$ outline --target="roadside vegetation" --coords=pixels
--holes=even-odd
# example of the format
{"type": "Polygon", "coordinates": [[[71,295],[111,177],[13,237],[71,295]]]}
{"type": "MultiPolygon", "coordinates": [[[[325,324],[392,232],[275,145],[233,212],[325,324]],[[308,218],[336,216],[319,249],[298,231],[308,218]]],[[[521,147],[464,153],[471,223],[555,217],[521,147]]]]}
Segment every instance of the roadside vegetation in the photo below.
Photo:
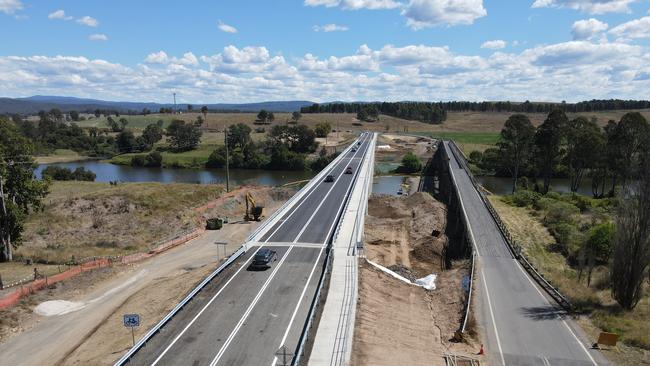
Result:
{"type": "Polygon", "coordinates": [[[650,339],[647,332],[650,316],[650,297],[647,293],[650,262],[650,154],[647,149],[650,143],[650,127],[644,116],[637,112],[626,113],[617,121],[610,120],[603,129],[596,121],[581,116],[571,119],[560,109],[550,112],[542,124],[535,127],[526,115],[514,114],[506,120],[495,147],[470,153],[470,161],[481,171],[512,178],[512,195],[491,199],[531,261],[572,301],[577,312],[588,315],[594,325],[603,330],[620,334],[623,341],[628,345],[650,350],[650,339]],[[571,193],[560,193],[549,191],[552,177],[569,177],[571,193]],[[576,194],[582,180],[591,180],[592,197],[576,194]]]}

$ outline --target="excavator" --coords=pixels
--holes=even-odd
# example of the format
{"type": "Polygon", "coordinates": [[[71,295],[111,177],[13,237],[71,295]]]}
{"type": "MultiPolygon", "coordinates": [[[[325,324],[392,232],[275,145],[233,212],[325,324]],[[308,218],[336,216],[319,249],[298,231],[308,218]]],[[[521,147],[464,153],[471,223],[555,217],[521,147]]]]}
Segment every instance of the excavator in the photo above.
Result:
{"type": "Polygon", "coordinates": [[[260,217],[262,216],[264,206],[257,205],[251,194],[247,192],[245,197],[246,201],[246,210],[244,218],[245,221],[260,221],[260,217]]]}

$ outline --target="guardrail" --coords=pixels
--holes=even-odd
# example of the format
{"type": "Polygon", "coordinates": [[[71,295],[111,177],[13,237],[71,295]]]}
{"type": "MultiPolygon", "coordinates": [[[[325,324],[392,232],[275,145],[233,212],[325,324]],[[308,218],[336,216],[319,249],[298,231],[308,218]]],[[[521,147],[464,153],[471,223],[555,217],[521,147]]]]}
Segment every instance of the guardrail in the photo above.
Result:
{"type": "MultiPolygon", "coordinates": [[[[256,241],[257,236],[269,227],[275,225],[281,214],[292,207],[315,185],[319,183],[323,178],[344,156],[354,145],[350,145],[329,164],[328,168],[324,169],[318,174],[307,184],[277,210],[261,225],[252,233],[248,237],[243,245],[213,272],[207,277],[197,286],[158,323],[148,332],[123,356],[113,365],[118,366],[127,364],[136,353],[157,333],[189,302],[211,281],[237,259],[246,252],[248,248],[247,243],[256,241]]],[[[315,301],[320,295],[320,290],[322,286],[323,275],[321,275],[318,292],[315,301]]],[[[329,250],[325,260],[329,263],[329,250]]],[[[327,264],[325,268],[329,268],[327,264]]]]}
{"type": "Polygon", "coordinates": [[[474,187],[477,191],[481,199],[493,218],[514,258],[518,260],[536,282],[560,305],[567,310],[571,311],[573,307],[570,301],[539,272],[530,262],[525,256],[519,244],[515,241],[504,222],[487,197],[474,177],[469,168],[468,161],[466,157],[458,147],[454,141],[450,141],[451,150],[458,162],[460,162],[463,168],[467,173],[474,187]]]}
{"type": "MultiPolygon", "coordinates": [[[[304,353],[307,340],[309,339],[311,330],[322,293],[322,289],[325,281],[326,276],[330,271],[334,256],[334,252],[331,248],[331,244],[335,241],[339,233],[341,220],[349,205],[351,196],[350,192],[354,189],[355,184],[353,184],[345,198],[345,202],[342,209],[338,214],[336,228],[329,239],[330,244],[327,250],[325,261],[326,264],[321,273],[316,293],[313,299],[308,312],[308,316],[300,336],[291,364],[293,366],[299,365],[301,358],[304,353]]],[[[369,151],[374,148],[372,141],[362,158],[364,160],[369,151]]],[[[355,173],[354,180],[358,180],[361,170],[361,163],[360,166],[355,173]]]]}

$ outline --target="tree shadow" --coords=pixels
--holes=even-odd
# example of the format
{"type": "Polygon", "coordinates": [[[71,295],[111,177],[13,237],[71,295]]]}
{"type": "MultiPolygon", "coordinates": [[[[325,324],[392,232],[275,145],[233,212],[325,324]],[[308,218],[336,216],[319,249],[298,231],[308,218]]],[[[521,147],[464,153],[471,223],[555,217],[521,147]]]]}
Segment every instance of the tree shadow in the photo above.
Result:
{"type": "Polygon", "coordinates": [[[529,307],[525,307],[521,309],[523,315],[530,318],[534,320],[547,320],[564,319],[567,315],[566,311],[556,307],[548,305],[550,306],[529,307]]]}

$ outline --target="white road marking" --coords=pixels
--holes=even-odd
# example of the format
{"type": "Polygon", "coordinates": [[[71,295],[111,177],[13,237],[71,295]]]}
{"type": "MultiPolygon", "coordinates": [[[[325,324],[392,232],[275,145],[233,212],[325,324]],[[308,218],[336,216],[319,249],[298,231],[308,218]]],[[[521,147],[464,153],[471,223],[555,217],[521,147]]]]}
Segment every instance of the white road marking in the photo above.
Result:
{"type": "MultiPolygon", "coordinates": [[[[293,243],[297,242],[309,225],[321,207],[326,201],[327,198],[336,186],[340,180],[340,177],[344,175],[343,171],[337,178],[337,180],[330,188],[319,204],[314,210],[310,217],[296,237],[294,238],[293,243]]],[[[355,181],[356,180],[352,179],[349,184],[346,190],[346,196],[348,195],[350,186],[352,186],[355,181]]],[[[359,150],[353,154],[355,157],[360,150],[359,150]]],[[[333,220],[333,224],[336,223],[336,220],[333,220]]],[[[343,198],[342,202],[346,201],[343,198]]],[[[336,211],[338,216],[339,211],[336,211]]],[[[356,167],[359,168],[360,164],[356,167]]],[[[340,211],[340,206],[339,209],[340,211]]]]}
{"type": "Polygon", "coordinates": [[[293,247],[290,246],[265,282],[262,287],[258,292],[256,296],[250,304],[243,315],[222,346],[219,351],[210,364],[210,366],[215,366],[219,361],[245,321],[250,314],[252,310],[255,306],[270,283],[278,271],[281,267],[290,252],[292,251],[293,247]]]}
{"type": "MultiPolygon", "coordinates": [[[[279,348],[281,348],[285,343],[289,333],[298,311],[302,302],[302,299],[304,296],[308,287],[315,270],[318,264],[323,251],[322,247],[319,252],[318,256],[312,269],[305,285],[298,299],[298,301],[291,317],[280,344],[279,348]]],[[[271,365],[275,366],[278,360],[276,355],[271,365]]]]}
{"type": "Polygon", "coordinates": [[[503,366],[507,366],[506,365],[499,337],[494,315],[492,308],[490,297],[486,281],[485,279],[485,275],[482,269],[481,270],[481,275],[482,281],[484,285],[485,290],[489,308],[490,316],[491,314],[492,323],[495,333],[498,347],[499,349],[499,353],[502,363],[503,366]]]}
{"type": "MultiPolygon", "coordinates": [[[[310,196],[316,191],[317,191],[317,187],[322,184],[324,183],[322,182],[317,185],[315,185],[311,192],[308,193],[298,205],[293,208],[289,215],[285,218],[284,217],[284,222],[277,227],[267,238],[265,242],[271,239],[275,234],[298,209],[303,204],[307,201],[310,196]]],[[[346,158],[343,158],[337,163],[335,167],[334,167],[329,171],[334,171],[340,164],[344,162],[346,158]]],[[[355,154],[353,155],[356,155],[356,151],[355,154]]]]}
{"type": "Polygon", "coordinates": [[[260,247],[250,257],[235,273],[221,288],[210,300],[194,317],[184,328],[172,341],[154,361],[150,366],[155,366],[165,355],[171,348],[180,338],[194,323],[211,304],[221,293],[230,283],[237,275],[255,255],[259,251],[260,247]]]}

